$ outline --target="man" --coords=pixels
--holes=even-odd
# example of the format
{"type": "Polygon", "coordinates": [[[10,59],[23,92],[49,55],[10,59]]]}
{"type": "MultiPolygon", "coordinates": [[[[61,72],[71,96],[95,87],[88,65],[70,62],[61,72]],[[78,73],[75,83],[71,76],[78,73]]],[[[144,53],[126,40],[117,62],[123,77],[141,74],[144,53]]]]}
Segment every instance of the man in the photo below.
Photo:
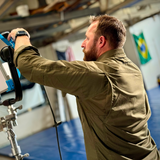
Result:
{"type": "Polygon", "coordinates": [[[103,16],[92,17],[91,25],[89,27],[86,33],[86,39],[83,41],[82,46],[84,54],[84,61],[75,61],[71,62],[63,61],[53,61],[45,59],[39,56],[38,50],[32,46],[27,35],[15,36],[18,32],[16,31],[25,31],[22,29],[16,29],[11,32],[8,38],[12,37],[15,41],[14,63],[25,77],[32,82],[40,83],[40,84],[54,87],[61,90],[66,93],[69,93],[76,96],[79,115],[82,125],[84,136],[87,158],[89,160],[152,160],[156,160],[160,159],[154,140],[151,137],[147,125],[147,121],[150,116],[150,109],[146,93],[144,88],[142,75],[139,70],[126,56],[123,50],[123,46],[126,39],[126,30],[122,22],[115,18],[107,15],[101,15],[103,16]]]}

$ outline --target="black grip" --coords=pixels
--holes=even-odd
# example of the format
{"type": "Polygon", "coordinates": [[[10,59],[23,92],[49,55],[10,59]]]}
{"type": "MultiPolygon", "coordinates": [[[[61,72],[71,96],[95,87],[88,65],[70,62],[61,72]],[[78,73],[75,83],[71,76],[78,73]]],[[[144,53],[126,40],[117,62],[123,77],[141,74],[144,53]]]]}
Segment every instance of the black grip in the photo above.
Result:
{"type": "Polygon", "coordinates": [[[2,36],[7,39],[9,32],[10,31],[6,31],[0,34],[2,35],[2,36]]]}
{"type": "Polygon", "coordinates": [[[2,48],[0,52],[0,57],[1,57],[3,61],[8,62],[9,67],[11,74],[15,89],[15,98],[5,100],[5,101],[1,103],[2,105],[6,106],[14,104],[16,102],[21,100],[22,98],[22,91],[20,82],[16,68],[13,62],[13,56],[14,52],[13,48],[9,46],[6,46],[2,48]]]}

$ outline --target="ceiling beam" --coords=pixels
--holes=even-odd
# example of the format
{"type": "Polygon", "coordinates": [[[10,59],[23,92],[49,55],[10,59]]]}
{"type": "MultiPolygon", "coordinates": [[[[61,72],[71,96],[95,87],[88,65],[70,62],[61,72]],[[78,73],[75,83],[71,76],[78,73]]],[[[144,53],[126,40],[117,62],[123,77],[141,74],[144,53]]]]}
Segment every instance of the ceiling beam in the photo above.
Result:
{"type": "Polygon", "coordinates": [[[20,0],[5,0],[1,6],[0,7],[0,20],[12,6],[20,0]]]}
{"type": "Polygon", "coordinates": [[[107,10],[109,5],[109,0],[99,0],[100,8],[101,12],[103,12],[107,10]]]}
{"type": "Polygon", "coordinates": [[[11,30],[15,28],[26,28],[26,29],[31,27],[35,27],[50,24],[54,24],[59,22],[62,21],[64,22],[73,19],[83,17],[95,14],[100,12],[100,8],[98,7],[96,8],[86,9],[82,11],[83,10],[74,11],[70,13],[65,13],[65,16],[64,14],[63,19],[61,19],[60,14],[52,14],[39,17],[29,17],[23,18],[20,20],[14,20],[7,22],[0,22],[0,32],[6,31],[7,30],[11,30]]]}
{"type": "Polygon", "coordinates": [[[142,0],[142,1],[134,5],[135,6],[148,5],[159,3],[160,3],[160,0],[142,0]]]}
{"type": "MultiPolygon", "coordinates": [[[[65,30],[60,30],[64,32],[61,33],[58,33],[57,36],[56,36],[53,38],[54,42],[64,38],[73,34],[86,27],[89,25],[89,20],[86,22],[85,22],[81,25],[71,30],[70,32],[66,33],[65,34],[65,30]]],[[[113,8],[108,9],[108,7],[105,8],[107,9],[102,11],[104,11],[103,13],[101,10],[97,10],[94,15],[108,13],[106,14],[111,14],[124,7],[130,4],[131,3],[132,3],[136,0],[127,0],[119,4],[112,7],[113,8]]],[[[66,15],[64,19],[68,19],[70,15],[68,15],[70,14],[66,15]]],[[[51,29],[52,32],[54,32],[54,29],[51,29]]],[[[82,11],[80,11],[80,14],[82,14],[82,11]]],[[[104,0],[100,1],[102,3],[103,1],[104,0]]],[[[74,14],[73,12],[70,13],[74,14]]],[[[105,5],[107,5],[106,2],[105,5]]],[[[79,14],[75,15],[78,16],[78,15],[79,14]]],[[[77,13],[79,13],[78,11],[77,13]]],[[[89,15],[91,15],[90,13],[89,15]]],[[[104,6],[104,3],[103,4],[104,6]]],[[[42,33],[43,35],[43,32],[42,33]]],[[[32,35],[31,36],[32,38],[32,35]]]]}
{"type": "MultiPolygon", "coordinates": [[[[103,12],[100,11],[98,14],[100,13],[101,14],[107,13],[108,14],[112,14],[122,8],[130,4],[131,3],[132,3],[136,0],[125,0],[124,2],[120,3],[117,5],[116,5],[109,9],[106,7],[106,10],[103,12]]],[[[69,35],[74,33],[88,26],[89,24],[89,22],[87,22],[78,27],[70,31],[72,32],[68,33],[62,33],[61,36],[57,36],[55,39],[57,40],[55,41],[65,38],[66,36],[70,36],[69,35]]],[[[99,1],[102,2],[104,1],[99,1]]],[[[140,1],[142,0],[138,0],[140,1]]]]}
{"type": "Polygon", "coordinates": [[[61,33],[61,36],[57,36],[55,37],[56,41],[57,41],[64,38],[69,35],[72,34],[73,34],[84,28],[89,25],[89,19],[88,21],[77,27],[73,29],[68,33],[63,33],[65,32],[61,33]]]}
{"type": "Polygon", "coordinates": [[[156,12],[148,16],[146,16],[140,19],[136,20],[132,22],[132,18],[131,21],[128,25],[129,27],[134,25],[135,24],[144,20],[148,18],[156,16],[158,14],[160,14],[160,11],[156,12]]]}
{"type": "Polygon", "coordinates": [[[53,0],[50,4],[43,9],[44,12],[46,12],[56,4],[56,3],[65,2],[65,0],[53,0]]]}
{"type": "MultiPolygon", "coordinates": [[[[107,9],[106,12],[108,14],[112,14],[120,9],[125,7],[133,3],[134,2],[135,2],[135,0],[125,0],[125,1],[114,6],[110,9],[107,9]]],[[[143,0],[136,0],[137,2],[138,3],[139,2],[143,0]]],[[[135,3],[134,3],[134,4],[135,4],[135,3]]]]}
{"type": "Polygon", "coordinates": [[[31,39],[38,38],[38,37],[50,35],[56,33],[54,32],[59,32],[63,31],[67,29],[70,29],[70,25],[67,23],[63,23],[65,24],[62,24],[54,28],[53,27],[45,30],[36,32],[31,34],[31,39]]]}

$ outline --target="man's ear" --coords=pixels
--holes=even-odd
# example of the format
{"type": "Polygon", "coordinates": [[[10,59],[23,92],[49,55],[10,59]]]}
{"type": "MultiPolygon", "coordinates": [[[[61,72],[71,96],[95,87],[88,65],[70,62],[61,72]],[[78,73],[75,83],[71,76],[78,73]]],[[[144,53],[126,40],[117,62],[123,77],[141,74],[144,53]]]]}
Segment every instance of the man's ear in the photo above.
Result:
{"type": "Polygon", "coordinates": [[[106,40],[104,36],[100,36],[99,39],[99,43],[101,49],[106,43],[106,40]]]}

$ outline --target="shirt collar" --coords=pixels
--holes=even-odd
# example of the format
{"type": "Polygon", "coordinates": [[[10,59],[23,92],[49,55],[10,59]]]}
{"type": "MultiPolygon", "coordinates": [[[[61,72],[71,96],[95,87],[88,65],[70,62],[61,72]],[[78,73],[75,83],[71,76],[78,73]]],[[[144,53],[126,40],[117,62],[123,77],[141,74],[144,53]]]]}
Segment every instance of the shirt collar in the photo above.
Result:
{"type": "Polygon", "coordinates": [[[123,52],[125,51],[121,48],[122,49],[116,49],[110,50],[102,54],[96,61],[102,61],[106,59],[106,58],[115,57],[124,57],[127,55],[123,52]]]}

